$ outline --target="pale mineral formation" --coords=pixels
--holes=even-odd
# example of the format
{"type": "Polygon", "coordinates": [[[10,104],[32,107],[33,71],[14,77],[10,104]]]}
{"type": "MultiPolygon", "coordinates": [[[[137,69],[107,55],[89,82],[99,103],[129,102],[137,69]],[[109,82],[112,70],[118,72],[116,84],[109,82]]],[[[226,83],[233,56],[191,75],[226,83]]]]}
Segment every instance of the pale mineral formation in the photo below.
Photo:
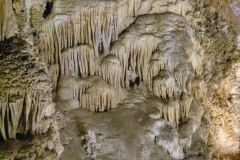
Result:
{"type": "Polygon", "coordinates": [[[240,159],[240,146],[239,69],[240,23],[240,0],[60,0],[0,0],[0,144],[0,159],[52,159],[71,160],[88,159],[105,160],[110,159],[123,160],[133,160],[138,159],[145,160],[174,159],[197,160],[240,159]]]}

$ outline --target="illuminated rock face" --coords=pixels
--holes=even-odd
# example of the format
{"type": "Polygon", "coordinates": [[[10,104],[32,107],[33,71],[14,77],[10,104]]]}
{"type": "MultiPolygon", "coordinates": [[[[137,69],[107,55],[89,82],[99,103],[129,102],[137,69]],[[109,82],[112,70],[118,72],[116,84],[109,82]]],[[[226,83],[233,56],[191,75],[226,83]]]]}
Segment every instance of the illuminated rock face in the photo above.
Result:
{"type": "MultiPolygon", "coordinates": [[[[239,124],[236,118],[231,118],[234,112],[235,117],[239,117],[239,110],[237,96],[238,50],[239,36],[235,33],[239,31],[239,24],[235,22],[234,18],[239,19],[237,1],[227,2],[223,1],[163,0],[68,0],[64,1],[60,0],[0,0],[0,136],[2,140],[15,139],[20,134],[27,134],[38,135],[46,132],[49,138],[39,140],[43,145],[32,144],[34,151],[33,160],[43,156],[53,159],[69,159],[70,154],[74,152],[72,159],[92,158],[97,159],[161,159],[206,159],[219,158],[216,156],[234,158],[239,151],[239,124]],[[41,152],[44,148],[56,151],[55,158],[41,152]],[[67,145],[63,154],[59,138],[59,134],[63,144],[67,145]],[[226,106],[227,111],[224,116],[222,106],[226,106]],[[76,153],[76,146],[80,148],[79,154],[76,153]],[[57,128],[64,128],[60,133],[57,128]],[[227,97],[231,97],[233,101],[229,101],[227,97]],[[236,86],[228,84],[233,82],[236,86]]],[[[29,152],[20,150],[23,154],[29,152]]],[[[24,158],[22,154],[17,158],[24,158]]]]}
{"type": "Polygon", "coordinates": [[[0,32],[0,41],[7,39],[12,36],[17,32],[18,28],[17,26],[15,16],[14,18],[13,6],[12,2],[7,0],[1,0],[0,3],[1,8],[0,11],[1,18],[0,19],[0,25],[1,23],[0,32]]]}
{"type": "MultiPolygon", "coordinates": [[[[148,89],[158,96],[160,101],[166,101],[166,104],[173,100],[177,104],[168,110],[168,105],[163,107],[166,114],[164,118],[170,120],[172,124],[178,124],[181,114],[184,118],[188,113],[194,95],[199,99],[203,97],[205,92],[204,85],[200,86],[203,81],[198,81],[193,79],[201,79],[203,56],[200,49],[199,43],[196,39],[194,31],[188,23],[185,17],[178,15],[178,11],[185,15],[186,10],[182,4],[177,4],[170,9],[181,7],[180,11],[176,10],[175,13],[166,14],[159,9],[160,14],[151,14],[147,16],[141,16],[141,5],[140,1],[129,1],[125,3],[113,2],[110,6],[101,2],[99,7],[87,10],[83,7],[81,11],[72,11],[70,15],[57,16],[42,27],[42,31],[40,35],[40,51],[49,67],[54,83],[57,89],[58,80],[62,77],[68,77],[83,78],[91,76],[97,76],[105,81],[113,87],[111,95],[117,95],[121,98],[120,90],[130,87],[129,81],[133,81],[137,78],[146,85],[148,89]],[[126,32],[119,37],[120,32],[128,26],[126,32]],[[178,99],[184,94],[188,98],[182,99],[178,99]],[[136,19],[133,24],[132,19],[136,19]],[[118,10],[115,13],[113,9],[118,10]],[[114,42],[112,46],[110,42],[114,42]],[[109,6],[110,9],[106,10],[109,6]],[[138,18],[135,17],[139,14],[138,18]]],[[[80,104],[84,101],[84,105],[93,107],[95,108],[91,108],[80,105],[84,108],[95,111],[104,111],[105,109],[98,109],[97,103],[84,99],[86,90],[81,93],[84,96],[78,96],[80,104]],[[93,103],[96,105],[91,105],[87,103],[93,103]]],[[[105,108],[108,110],[115,107],[108,104],[105,108]]],[[[105,100],[99,100],[100,106],[105,104],[105,100]]],[[[109,94],[105,94],[105,99],[111,99],[109,94]]],[[[148,9],[151,3],[143,9],[148,9]]],[[[164,112],[160,111],[161,118],[164,112]]]]}
{"type": "Polygon", "coordinates": [[[1,69],[1,83],[0,90],[1,99],[0,103],[1,109],[1,138],[6,139],[11,139],[16,138],[16,133],[28,133],[39,134],[47,132],[48,128],[50,127],[52,122],[50,118],[54,112],[54,105],[51,94],[52,90],[51,80],[46,71],[45,67],[37,61],[39,55],[35,54],[33,49],[24,41],[15,37],[7,40],[1,43],[0,55],[1,69]]]}

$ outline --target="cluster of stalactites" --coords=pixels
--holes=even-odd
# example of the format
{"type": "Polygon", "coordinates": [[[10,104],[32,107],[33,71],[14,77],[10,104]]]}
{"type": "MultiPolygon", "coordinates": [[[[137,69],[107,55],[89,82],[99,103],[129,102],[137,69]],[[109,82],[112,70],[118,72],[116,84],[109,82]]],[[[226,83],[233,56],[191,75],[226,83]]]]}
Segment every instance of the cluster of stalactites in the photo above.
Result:
{"type": "Polygon", "coordinates": [[[121,82],[122,86],[126,86],[128,80],[129,80],[127,72],[129,71],[129,65],[146,85],[150,91],[161,100],[165,102],[165,106],[160,109],[161,117],[169,121],[173,124],[178,124],[180,119],[188,116],[188,115],[193,97],[198,100],[203,98],[206,92],[206,88],[204,85],[204,81],[194,81],[194,77],[201,77],[203,55],[199,44],[194,36],[194,32],[186,33],[186,27],[188,26],[178,24],[178,19],[171,19],[172,23],[168,22],[162,24],[163,34],[159,34],[156,36],[147,34],[134,33],[130,36],[123,37],[123,40],[116,42],[112,48],[111,53],[117,56],[123,69],[121,82]],[[183,42],[182,39],[189,39],[189,42],[183,42]],[[176,24],[181,26],[180,29],[172,24],[176,24]]]}
{"type": "Polygon", "coordinates": [[[124,96],[120,89],[117,89],[111,86],[103,80],[102,79],[95,76],[93,77],[86,78],[80,79],[75,79],[73,83],[74,93],[74,98],[78,99],[80,104],[80,107],[91,111],[98,112],[108,111],[117,106],[117,104],[123,100],[124,96]]]}
{"type": "Polygon", "coordinates": [[[15,139],[17,133],[26,134],[26,133],[39,134],[44,133],[48,130],[50,126],[50,121],[46,118],[52,115],[54,111],[54,107],[52,103],[50,102],[46,102],[42,101],[42,96],[43,96],[40,92],[36,91],[32,91],[31,93],[18,92],[18,93],[14,95],[9,93],[9,95],[4,98],[3,97],[0,101],[0,136],[4,139],[15,139]]]}
{"type": "Polygon", "coordinates": [[[82,46],[74,47],[67,50],[63,52],[60,59],[61,59],[60,66],[60,72],[62,76],[67,76],[65,77],[73,76],[77,76],[86,77],[92,75],[94,75],[96,69],[95,68],[96,63],[94,61],[94,51],[88,46],[84,45],[82,46]]]}
{"type": "Polygon", "coordinates": [[[72,83],[73,87],[72,85],[73,91],[73,98],[76,99],[80,100],[80,99],[85,92],[86,94],[86,90],[90,87],[94,85],[99,79],[99,77],[95,76],[90,76],[92,77],[80,78],[75,78],[73,82],[72,83]]]}
{"type": "Polygon", "coordinates": [[[185,55],[182,53],[175,53],[178,55],[174,55],[174,53],[170,53],[170,55],[165,52],[155,51],[157,52],[154,52],[151,59],[149,63],[148,76],[148,84],[149,90],[153,91],[152,90],[153,86],[153,82],[163,70],[168,70],[170,75],[171,73],[173,77],[176,80],[180,86],[185,89],[186,87],[186,82],[188,77],[189,71],[188,67],[184,63],[184,59],[178,57],[182,57],[185,55]]]}
{"type": "Polygon", "coordinates": [[[207,91],[207,88],[203,78],[199,78],[197,77],[192,80],[192,84],[191,88],[192,86],[192,90],[194,97],[198,100],[203,100],[206,95],[207,91]]]}
{"type": "Polygon", "coordinates": [[[171,101],[167,104],[163,104],[163,105],[159,107],[160,114],[160,118],[162,118],[170,122],[170,124],[174,125],[178,125],[179,124],[180,116],[180,106],[178,102],[174,101],[171,101]]]}
{"type": "MultiPolygon", "coordinates": [[[[115,87],[105,80],[99,76],[87,76],[85,77],[62,77],[59,82],[58,87],[58,98],[62,100],[66,100],[73,99],[78,101],[79,103],[79,107],[84,108],[91,111],[97,112],[101,112],[111,110],[111,109],[116,107],[118,103],[119,103],[124,99],[125,95],[124,90],[119,87],[115,87]]],[[[102,72],[102,71],[101,67],[98,72],[102,72]]],[[[110,60],[112,60],[111,57],[110,60]]],[[[111,73],[111,71],[108,72],[111,73]]],[[[104,74],[107,75],[107,73],[104,74]]],[[[119,83],[114,83],[117,84],[119,83]]]]}
{"type": "Polygon", "coordinates": [[[116,40],[121,30],[123,30],[129,22],[129,19],[137,14],[137,10],[140,5],[140,0],[128,1],[123,7],[114,6],[111,8],[104,6],[100,6],[96,9],[81,9],[81,11],[75,12],[69,16],[65,15],[58,15],[52,20],[47,23],[42,27],[40,37],[40,49],[45,58],[47,64],[58,63],[58,57],[62,51],[70,47],[76,46],[80,44],[88,44],[93,46],[96,56],[99,52],[100,46],[103,46],[104,52],[108,52],[112,40],[116,40]]]}
{"type": "Polygon", "coordinates": [[[174,95],[174,97],[178,97],[180,96],[181,90],[175,79],[175,78],[168,74],[162,74],[164,75],[160,75],[155,78],[154,77],[152,92],[153,90],[154,95],[155,95],[164,99],[165,101],[168,98],[172,98],[174,95]]]}
{"type": "Polygon", "coordinates": [[[60,55],[58,58],[60,63],[52,64],[49,67],[49,71],[55,87],[57,87],[57,83],[58,79],[60,76],[65,77],[86,77],[92,75],[94,75],[96,71],[96,66],[97,62],[95,60],[94,51],[87,45],[81,45],[76,47],[70,48],[66,50],[62,53],[60,55]]]}
{"type": "MultiPolygon", "coordinates": [[[[159,50],[159,39],[152,36],[143,36],[143,37],[133,41],[124,43],[124,45],[116,43],[112,49],[111,53],[117,57],[122,67],[121,84],[124,88],[128,83],[129,77],[128,73],[130,65],[133,70],[139,76],[142,81],[145,81],[147,86],[150,91],[153,91],[153,84],[156,80],[159,74],[163,70],[168,70],[172,76],[171,80],[165,85],[169,86],[174,83],[174,90],[179,90],[175,87],[181,86],[179,87],[184,91],[186,91],[187,80],[191,69],[189,65],[185,64],[188,59],[187,53],[173,53],[168,51],[168,50],[164,52],[159,50]],[[186,59],[182,58],[186,56],[186,59]]],[[[200,58],[196,59],[197,64],[194,62],[189,63],[192,64],[195,71],[198,71],[194,67],[196,64],[201,71],[201,64],[202,60],[203,59],[200,58]]],[[[170,98],[172,95],[170,92],[170,98]]]]}
{"type": "Polygon", "coordinates": [[[131,40],[130,42],[128,41],[124,43],[124,46],[120,47],[113,48],[111,52],[113,55],[117,56],[123,69],[122,79],[120,80],[123,87],[126,87],[126,84],[128,84],[129,76],[128,74],[129,70],[129,66],[133,71],[133,72],[137,73],[140,78],[143,82],[148,80],[148,76],[149,62],[152,56],[152,52],[155,51],[159,43],[159,39],[158,39],[153,36],[144,35],[146,36],[142,36],[136,40],[131,40]]]}
{"type": "Polygon", "coordinates": [[[0,41],[2,41],[8,38],[9,38],[14,35],[14,34],[17,30],[16,20],[15,19],[13,10],[12,1],[8,0],[1,0],[0,3],[0,41]]]}
{"type": "MultiPolygon", "coordinates": [[[[111,41],[118,39],[119,33],[132,21],[134,16],[138,15],[137,11],[140,6],[140,0],[136,0],[132,1],[128,1],[120,7],[116,4],[110,7],[107,5],[101,5],[97,8],[86,9],[82,9],[69,15],[58,15],[52,20],[48,22],[41,28],[40,39],[40,51],[43,56],[45,61],[49,67],[50,74],[54,83],[55,89],[57,86],[58,80],[60,76],[76,76],[83,77],[93,75],[95,75],[96,70],[95,66],[96,61],[101,53],[99,52],[109,53],[110,45],[111,41]],[[88,45],[90,47],[82,47],[82,44],[88,45]]],[[[101,71],[98,69],[97,73],[101,75],[104,79],[116,87],[119,86],[118,82],[121,77],[115,77],[115,81],[110,78],[110,73],[104,69],[104,65],[101,66],[101,71]],[[104,72],[107,74],[100,74],[104,72]]]]}
{"type": "Polygon", "coordinates": [[[150,114],[150,117],[154,119],[162,118],[168,121],[169,121],[170,124],[173,125],[177,126],[179,124],[180,120],[185,118],[189,116],[188,115],[193,99],[194,98],[190,95],[184,94],[182,99],[180,100],[182,101],[177,100],[173,100],[161,102],[159,100],[157,105],[159,110],[159,112],[158,113],[150,114]]]}
{"type": "MultiPolygon", "coordinates": [[[[101,111],[108,110],[113,106],[112,97],[117,95],[114,89],[124,88],[127,87],[132,76],[131,73],[135,74],[144,82],[150,91],[153,91],[154,95],[165,101],[176,101],[173,99],[180,99],[179,103],[171,106],[181,106],[183,100],[180,95],[185,94],[190,94],[193,90],[195,98],[202,97],[205,91],[198,85],[191,87],[191,72],[194,71],[196,76],[201,76],[202,70],[202,55],[200,52],[199,46],[193,35],[186,33],[186,26],[180,18],[175,15],[170,15],[174,18],[160,24],[161,33],[143,34],[139,32],[134,33],[129,36],[123,36],[123,41],[117,41],[110,50],[110,45],[111,41],[118,39],[118,34],[125,24],[123,22],[125,17],[137,15],[136,11],[133,9],[124,10],[124,12],[119,12],[119,8],[116,7],[117,12],[106,12],[106,8],[100,6],[99,10],[90,9],[88,10],[82,10],[69,16],[58,16],[43,27],[43,32],[40,37],[41,43],[41,52],[44,54],[45,60],[50,66],[50,71],[52,74],[52,79],[57,82],[59,75],[67,77],[78,77],[82,78],[95,75],[99,76],[114,88],[105,86],[106,91],[97,85],[83,81],[79,81],[75,86],[74,97],[79,99],[81,106],[93,111],[101,111]],[[186,39],[190,37],[192,43],[188,43],[185,47],[179,45],[182,34],[186,39]],[[166,70],[166,74],[162,75],[160,74],[166,70]],[[89,100],[92,95],[94,100],[89,100]],[[105,55],[100,55],[101,51],[105,55]],[[95,94],[99,91],[99,95],[95,94]],[[83,46],[82,44],[89,44],[83,46]]],[[[180,107],[169,107],[169,117],[162,116],[170,121],[173,121],[173,113],[179,112],[181,116],[175,114],[177,118],[186,116],[190,108],[186,107],[178,109],[180,107]]],[[[138,1],[130,1],[128,6],[138,6],[138,1]]],[[[152,31],[142,31],[146,33],[152,31]]],[[[178,124],[178,119],[174,121],[178,124]]]]}

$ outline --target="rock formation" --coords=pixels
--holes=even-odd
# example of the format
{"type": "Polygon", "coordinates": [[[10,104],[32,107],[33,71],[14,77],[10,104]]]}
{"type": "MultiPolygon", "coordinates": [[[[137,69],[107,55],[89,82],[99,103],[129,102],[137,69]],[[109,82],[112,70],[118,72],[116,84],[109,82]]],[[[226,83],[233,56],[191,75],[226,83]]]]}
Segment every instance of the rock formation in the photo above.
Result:
{"type": "Polygon", "coordinates": [[[2,146],[0,153],[0,158],[11,159],[61,159],[65,160],[72,159],[127,159],[165,159],[238,159],[240,155],[240,133],[238,92],[240,36],[240,2],[236,0],[120,0],[38,0],[0,0],[0,135],[2,146]],[[29,146],[23,148],[26,138],[29,146]],[[6,146],[14,146],[17,141],[16,148],[6,146]]]}

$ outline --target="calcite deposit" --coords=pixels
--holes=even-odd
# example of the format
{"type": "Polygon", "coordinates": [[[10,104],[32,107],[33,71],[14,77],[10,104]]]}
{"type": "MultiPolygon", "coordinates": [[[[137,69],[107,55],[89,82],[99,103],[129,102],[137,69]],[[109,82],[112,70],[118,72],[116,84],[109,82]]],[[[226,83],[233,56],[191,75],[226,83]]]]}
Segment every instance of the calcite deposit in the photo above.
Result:
{"type": "Polygon", "coordinates": [[[240,1],[234,0],[104,0],[0,0],[0,155],[1,159],[48,159],[71,160],[88,159],[105,160],[110,159],[123,160],[160,160],[176,159],[195,160],[216,160],[229,159],[238,160],[240,156],[240,144],[239,69],[240,1]]]}

